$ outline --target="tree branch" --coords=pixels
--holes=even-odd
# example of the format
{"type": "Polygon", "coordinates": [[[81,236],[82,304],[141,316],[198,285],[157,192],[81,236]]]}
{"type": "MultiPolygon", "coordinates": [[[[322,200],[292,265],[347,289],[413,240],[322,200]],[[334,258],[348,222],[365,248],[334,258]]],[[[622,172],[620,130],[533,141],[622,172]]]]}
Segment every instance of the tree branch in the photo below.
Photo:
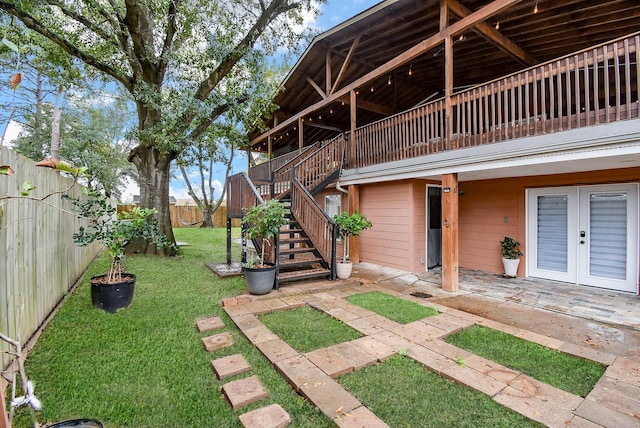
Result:
{"type": "Polygon", "coordinates": [[[45,27],[41,21],[22,9],[17,8],[15,5],[5,1],[0,1],[0,9],[16,17],[28,28],[40,34],[60,46],[64,51],[85,63],[110,76],[121,83],[131,92],[133,91],[133,82],[132,78],[120,73],[114,68],[102,62],[95,57],[86,53],[72,43],[45,27]]]}
{"type": "MultiPolygon", "coordinates": [[[[84,16],[66,7],[64,3],[57,0],[45,0],[50,5],[59,8],[63,14],[85,26],[89,30],[94,33],[107,42],[117,46],[117,42],[109,33],[105,31],[99,26],[89,20],[84,16]]],[[[111,22],[112,17],[101,8],[99,8],[99,13],[104,17],[111,22]]]]}
{"type": "Polygon", "coordinates": [[[169,4],[167,15],[167,28],[164,42],[160,58],[159,68],[161,73],[164,75],[168,62],[167,58],[167,54],[173,46],[174,40],[177,30],[177,11],[180,1],[178,0],[172,0],[169,4]]]}
{"type": "Polygon", "coordinates": [[[134,0],[125,0],[126,10],[125,22],[130,34],[133,45],[134,56],[138,60],[141,67],[142,75],[143,80],[157,88],[162,82],[161,77],[161,73],[158,73],[154,51],[153,34],[153,21],[148,10],[141,1],[134,0]]]}

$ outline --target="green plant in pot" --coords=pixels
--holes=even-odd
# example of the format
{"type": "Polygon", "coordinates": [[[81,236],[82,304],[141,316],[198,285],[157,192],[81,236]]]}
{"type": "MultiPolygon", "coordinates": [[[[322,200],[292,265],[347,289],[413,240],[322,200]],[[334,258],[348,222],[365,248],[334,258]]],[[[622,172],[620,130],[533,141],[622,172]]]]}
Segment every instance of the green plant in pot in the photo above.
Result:
{"type": "Polygon", "coordinates": [[[130,212],[117,213],[117,208],[98,191],[84,191],[90,198],[86,201],[69,198],[74,206],[75,212],[81,217],[89,219],[87,228],[81,227],[73,236],[74,242],[82,247],[98,240],[111,259],[109,271],[105,274],[96,276],[91,278],[91,295],[93,305],[108,312],[116,312],[118,309],[128,307],[132,301],[135,284],[136,276],[125,271],[123,264],[127,244],[135,239],[143,239],[152,241],[159,247],[171,245],[165,235],[159,232],[159,227],[157,221],[153,216],[156,211],[152,209],[135,208],[130,212]]]}
{"type": "Polygon", "coordinates": [[[242,220],[246,228],[244,232],[246,238],[260,241],[262,249],[259,262],[251,263],[245,265],[244,270],[246,285],[251,294],[265,294],[270,292],[274,285],[276,274],[276,265],[265,263],[265,251],[267,247],[273,246],[273,241],[278,235],[281,227],[288,223],[286,205],[278,200],[272,199],[265,203],[251,207],[245,210],[245,214],[242,220]]]}
{"type": "Polygon", "coordinates": [[[516,240],[510,237],[505,237],[501,242],[500,240],[502,260],[505,272],[505,277],[516,277],[519,263],[519,257],[523,255],[520,249],[519,250],[520,243],[516,240]]]}
{"type": "Polygon", "coordinates": [[[338,278],[343,279],[350,278],[352,271],[352,262],[348,260],[349,238],[354,237],[358,237],[363,230],[368,229],[374,226],[365,216],[356,212],[350,215],[346,212],[341,212],[343,213],[334,216],[333,220],[336,224],[338,237],[343,241],[343,256],[342,261],[337,264],[337,274],[338,278]]]}

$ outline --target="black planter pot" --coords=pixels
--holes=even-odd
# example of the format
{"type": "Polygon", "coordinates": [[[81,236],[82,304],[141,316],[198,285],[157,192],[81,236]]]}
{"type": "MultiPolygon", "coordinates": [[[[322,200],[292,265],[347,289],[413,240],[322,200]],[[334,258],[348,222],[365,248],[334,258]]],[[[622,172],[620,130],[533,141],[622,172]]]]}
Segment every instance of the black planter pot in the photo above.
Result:
{"type": "Polygon", "coordinates": [[[274,288],[276,273],[276,266],[274,265],[266,268],[253,268],[245,267],[244,269],[245,281],[250,294],[260,295],[269,293],[274,288]]]}
{"type": "Polygon", "coordinates": [[[91,298],[93,306],[111,313],[115,313],[118,309],[128,307],[131,303],[133,297],[136,278],[134,274],[123,274],[123,281],[109,284],[104,284],[100,279],[105,278],[106,275],[95,276],[91,278],[91,298]]]}

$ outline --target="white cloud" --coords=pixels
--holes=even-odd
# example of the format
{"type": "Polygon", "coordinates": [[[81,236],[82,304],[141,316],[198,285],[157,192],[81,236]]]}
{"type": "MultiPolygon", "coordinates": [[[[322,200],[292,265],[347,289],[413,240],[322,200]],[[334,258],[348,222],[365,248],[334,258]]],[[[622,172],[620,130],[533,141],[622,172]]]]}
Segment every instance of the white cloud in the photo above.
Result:
{"type": "Polygon", "coordinates": [[[123,203],[129,203],[133,201],[133,195],[140,195],[140,189],[137,182],[133,181],[131,178],[127,178],[126,186],[122,194],[121,199],[123,203]]]}
{"type": "Polygon", "coordinates": [[[4,137],[3,144],[9,147],[12,147],[12,143],[19,135],[23,130],[23,126],[20,123],[15,121],[11,121],[8,125],[6,129],[4,137]]]}

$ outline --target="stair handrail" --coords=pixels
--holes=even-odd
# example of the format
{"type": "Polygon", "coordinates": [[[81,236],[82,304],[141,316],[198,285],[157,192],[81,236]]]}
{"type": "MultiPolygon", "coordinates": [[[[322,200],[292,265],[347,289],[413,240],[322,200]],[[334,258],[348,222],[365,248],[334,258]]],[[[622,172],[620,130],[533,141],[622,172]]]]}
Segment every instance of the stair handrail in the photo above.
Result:
{"type": "Polygon", "coordinates": [[[331,280],[336,280],[336,252],[337,230],[336,224],[325,212],[310,193],[295,176],[295,165],[292,169],[291,196],[291,213],[295,219],[302,228],[324,260],[330,264],[331,274],[331,280]],[[322,236],[319,236],[320,229],[322,229],[322,236]],[[314,221],[322,227],[313,224],[314,221]]]}
{"type": "Polygon", "coordinates": [[[344,132],[325,143],[312,153],[305,157],[293,167],[297,171],[301,171],[301,174],[296,174],[296,178],[301,182],[302,186],[311,192],[319,185],[325,181],[335,173],[339,173],[342,168],[345,158],[346,140],[344,132]],[[318,162],[317,159],[324,160],[324,162],[318,162]]]}
{"type": "Polygon", "coordinates": [[[276,168],[272,172],[270,183],[271,183],[271,197],[274,198],[287,193],[290,189],[290,169],[302,159],[307,157],[310,151],[314,152],[326,142],[324,141],[320,141],[303,148],[298,154],[290,159],[285,163],[276,168]]]}

